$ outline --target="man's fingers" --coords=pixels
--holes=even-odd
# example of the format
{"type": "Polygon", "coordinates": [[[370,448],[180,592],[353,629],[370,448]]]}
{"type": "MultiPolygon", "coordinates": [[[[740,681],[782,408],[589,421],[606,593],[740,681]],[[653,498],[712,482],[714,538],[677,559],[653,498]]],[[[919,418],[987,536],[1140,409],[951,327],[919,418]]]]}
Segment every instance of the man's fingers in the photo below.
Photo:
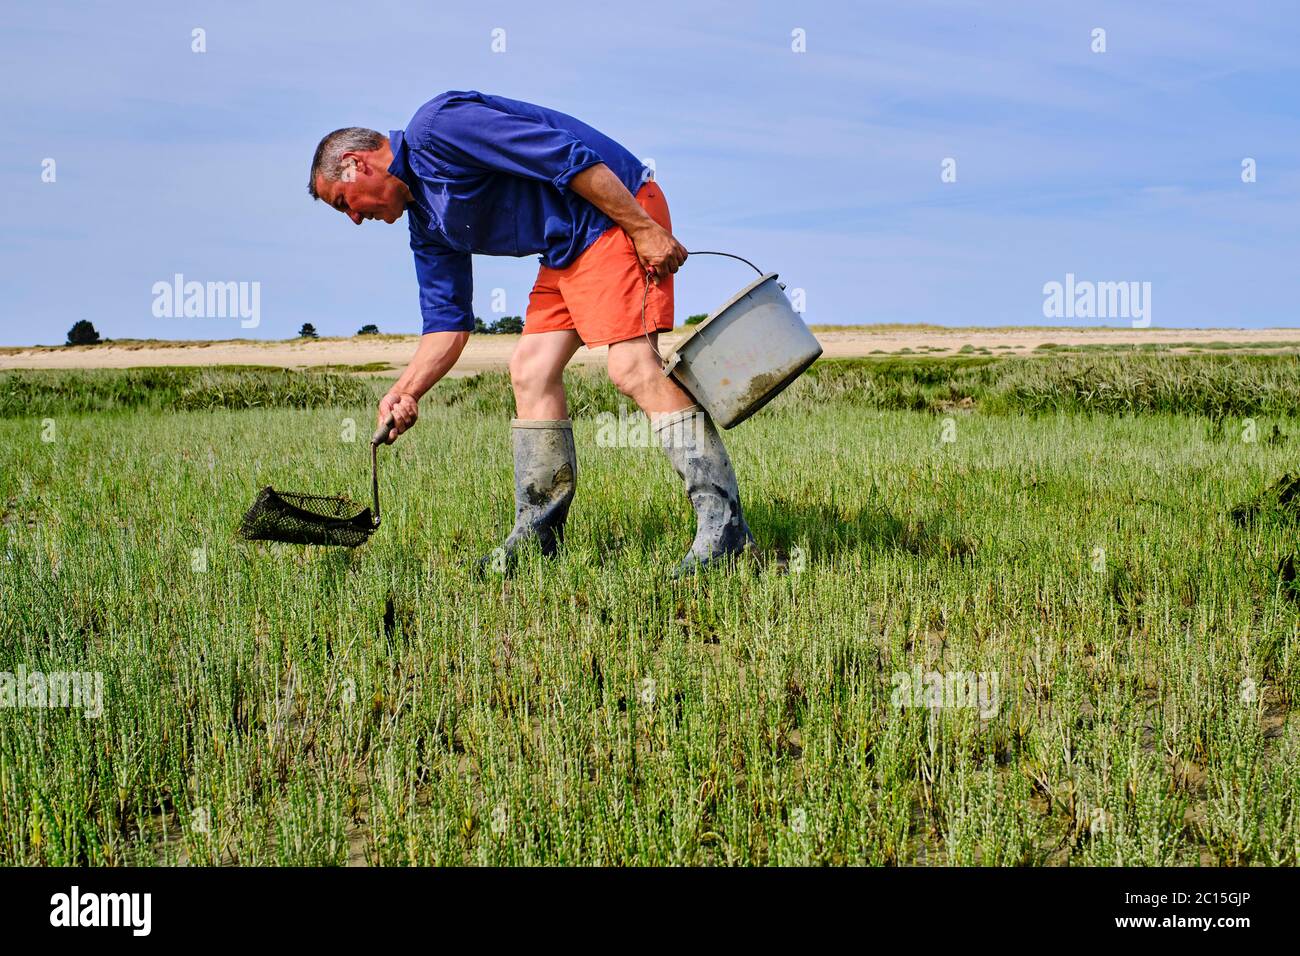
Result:
{"type": "Polygon", "coordinates": [[[412,427],[415,421],[413,417],[407,416],[399,417],[394,414],[394,427],[390,432],[388,439],[388,444],[393,444],[398,436],[404,433],[412,427]]]}
{"type": "Polygon", "coordinates": [[[418,417],[418,406],[410,399],[402,396],[394,397],[390,395],[380,401],[378,419],[381,426],[391,417],[393,425],[389,432],[386,443],[391,445],[399,435],[410,429],[415,423],[418,417]]]}

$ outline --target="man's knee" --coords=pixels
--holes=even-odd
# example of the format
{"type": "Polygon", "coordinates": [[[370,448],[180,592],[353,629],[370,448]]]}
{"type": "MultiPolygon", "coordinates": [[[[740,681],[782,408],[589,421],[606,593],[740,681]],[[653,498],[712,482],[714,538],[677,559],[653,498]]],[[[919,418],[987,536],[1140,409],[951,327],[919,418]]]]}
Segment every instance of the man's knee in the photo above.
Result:
{"type": "Polygon", "coordinates": [[[608,370],[611,381],[620,392],[629,397],[635,398],[654,388],[661,374],[658,364],[652,358],[648,350],[643,353],[639,350],[624,350],[610,355],[608,370]]]}
{"type": "Polygon", "coordinates": [[[508,367],[513,390],[527,394],[535,394],[546,391],[550,387],[562,380],[562,368],[556,369],[542,357],[530,355],[526,352],[517,351],[510,359],[508,367]]]}

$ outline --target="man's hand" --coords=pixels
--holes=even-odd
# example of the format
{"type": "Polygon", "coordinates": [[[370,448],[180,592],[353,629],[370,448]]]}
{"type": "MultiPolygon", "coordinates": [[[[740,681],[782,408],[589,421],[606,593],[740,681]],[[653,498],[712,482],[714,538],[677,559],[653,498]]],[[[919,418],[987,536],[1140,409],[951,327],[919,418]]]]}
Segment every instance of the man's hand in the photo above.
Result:
{"type": "Polygon", "coordinates": [[[382,426],[391,413],[395,423],[386,444],[392,444],[398,436],[415,425],[418,417],[418,400],[454,366],[469,337],[469,332],[447,331],[435,331],[422,334],[416,353],[407,368],[380,402],[378,413],[378,425],[382,426]]]}
{"type": "Polygon", "coordinates": [[[377,427],[382,426],[391,414],[395,424],[388,437],[387,444],[392,444],[398,436],[414,426],[418,418],[418,401],[412,394],[392,390],[380,400],[378,412],[377,427]]]}
{"type": "Polygon", "coordinates": [[[630,235],[637,255],[644,269],[649,273],[656,284],[665,276],[676,272],[688,257],[688,251],[667,230],[652,220],[648,220],[646,224],[630,235]]]}

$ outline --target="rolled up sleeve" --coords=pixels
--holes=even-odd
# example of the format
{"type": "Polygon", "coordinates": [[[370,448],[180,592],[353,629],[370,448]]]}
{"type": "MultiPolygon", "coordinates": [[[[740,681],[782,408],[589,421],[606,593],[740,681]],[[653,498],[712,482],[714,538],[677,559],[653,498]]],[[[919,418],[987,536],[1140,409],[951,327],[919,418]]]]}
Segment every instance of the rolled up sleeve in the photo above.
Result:
{"type": "Polygon", "coordinates": [[[444,331],[457,331],[472,332],[474,327],[472,307],[473,286],[471,254],[412,238],[411,244],[419,287],[419,299],[424,333],[444,331]]]}
{"type": "Polygon", "coordinates": [[[460,164],[549,182],[560,190],[567,190],[573,177],[584,169],[602,163],[600,156],[569,132],[549,125],[531,117],[505,112],[480,103],[462,102],[442,109],[438,116],[438,143],[436,149],[444,151],[447,159],[460,164]]]}

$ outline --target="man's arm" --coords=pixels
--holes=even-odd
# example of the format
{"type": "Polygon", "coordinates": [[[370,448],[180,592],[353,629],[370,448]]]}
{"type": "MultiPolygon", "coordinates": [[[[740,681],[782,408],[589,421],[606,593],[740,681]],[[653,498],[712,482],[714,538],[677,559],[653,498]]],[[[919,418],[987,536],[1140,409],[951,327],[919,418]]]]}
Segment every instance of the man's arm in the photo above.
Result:
{"type": "Polygon", "coordinates": [[[396,437],[412,427],[418,418],[418,400],[455,365],[469,338],[468,332],[447,331],[426,333],[422,336],[415,355],[404,372],[380,402],[377,422],[381,425],[391,413],[396,427],[390,434],[388,443],[392,444],[396,437]]]}
{"type": "Polygon", "coordinates": [[[627,233],[642,264],[657,282],[664,275],[676,272],[688,256],[687,250],[666,230],[649,216],[619,179],[605,164],[601,163],[582,170],[571,179],[570,188],[608,216],[627,233]]]}
{"type": "Polygon", "coordinates": [[[411,244],[419,287],[419,299],[424,331],[416,352],[405,371],[380,402],[377,419],[381,425],[391,413],[396,425],[389,437],[389,444],[416,424],[419,399],[454,366],[466,344],[472,324],[472,271],[470,255],[419,239],[413,233],[411,244]]]}

